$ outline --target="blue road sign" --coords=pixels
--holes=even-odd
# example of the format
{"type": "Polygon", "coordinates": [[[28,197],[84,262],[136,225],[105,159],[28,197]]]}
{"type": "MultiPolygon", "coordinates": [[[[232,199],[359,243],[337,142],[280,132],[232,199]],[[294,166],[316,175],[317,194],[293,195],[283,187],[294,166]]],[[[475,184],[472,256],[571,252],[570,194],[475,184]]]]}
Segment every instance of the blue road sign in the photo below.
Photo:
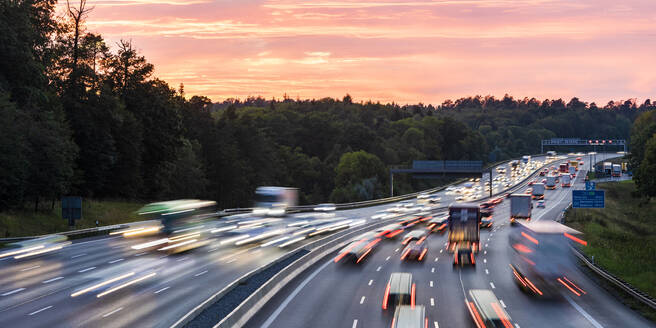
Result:
{"type": "Polygon", "coordinates": [[[82,218],[82,198],[75,196],[69,196],[65,197],[62,197],[61,203],[62,211],[62,219],[68,219],[69,223],[69,226],[73,226],[75,221],[82,218]]]}
{"type": "Polygon", "coordinates": [[[596,188],[596,183],[593,181],[586,181],[585,184],[585,190],[595,190],[596,188]]]}
{"type": "Polygon", "coordinates": [[[572,190],[572,208],[605,208],[605,194],[604,190],[572,190]]]}

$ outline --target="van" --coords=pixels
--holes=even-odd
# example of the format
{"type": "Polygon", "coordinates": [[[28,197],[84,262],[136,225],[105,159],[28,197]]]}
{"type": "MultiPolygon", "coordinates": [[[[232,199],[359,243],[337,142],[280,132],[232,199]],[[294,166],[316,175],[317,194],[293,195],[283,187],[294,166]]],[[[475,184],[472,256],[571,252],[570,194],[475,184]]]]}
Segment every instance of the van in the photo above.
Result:
{"type": "Polygon", "coordinates": [[[395,306],[404,305],[414,305],[415,289],[415,284],[412,283],[412,274],[408,273],[397,273],[391,273],[391,275],[385,291],[382,305],[382,309],[386,310],[395,306]]]}

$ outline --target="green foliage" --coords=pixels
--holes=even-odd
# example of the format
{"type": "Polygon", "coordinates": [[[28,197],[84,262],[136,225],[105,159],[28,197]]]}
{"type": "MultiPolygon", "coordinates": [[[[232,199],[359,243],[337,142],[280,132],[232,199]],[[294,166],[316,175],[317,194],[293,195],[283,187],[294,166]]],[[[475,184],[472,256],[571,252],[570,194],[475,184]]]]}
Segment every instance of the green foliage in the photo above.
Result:
{"type": "Polygon", "coordinates": [[[387,170],[383,162],[375,155],[362,151],[343,153],[335,170],[336,174],[335,181],[335,189],[331,195],[331,199],[336,202],[358,201],[379,198],[383,196],[387,170]]]}

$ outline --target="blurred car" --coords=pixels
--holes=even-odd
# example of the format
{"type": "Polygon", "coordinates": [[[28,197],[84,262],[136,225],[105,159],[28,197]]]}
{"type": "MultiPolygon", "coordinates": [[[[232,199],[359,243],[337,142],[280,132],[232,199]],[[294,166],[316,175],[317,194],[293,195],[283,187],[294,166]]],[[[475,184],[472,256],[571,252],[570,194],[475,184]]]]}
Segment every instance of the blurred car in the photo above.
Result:
{"type": "Polygon", "coordinates": [[[394,316],[392,322],[391,328],[428,328],[428,319],[426,315],[425,307],[421,305],[412,306],[404,305],[396,308],[394,316]]]}
{"type": "Polygon", "coordinates": [[[459,265],[463,266],[465,264],[474,265],[476,264],[475,259],[475,253],[472,247],[468,247],[459,245],[454,248],[454,256],[453,265],[459,265]]]}
{"type": "Polygon", "coordinates": [[[483,228],[491,228],[493,224],[493,220],[491,216],[486,216],[488,217],[481,217],[480,227],[483,228]]]}
{"type": "Polygon", "coordinates": [[[423,238],[415,242],[410,242],[404,249],[401,256],[401,260],[416,260],[420,262],[423,260],[428,250],[426,243],[423,238]]]}
{"type": "Polygon", "coordinates": [[[4,248],[0,254],[0,259],[7,257],[14,257],[14,259],[19,259],[38,256],[55,251],[59,250],[71,244],[67,236],[54,234],[52,235],[48,235],[41,237],[9,244],[6,250],[4,248]]]}
{"type": "Polygon", "coordinates": [[[501,305],[497,298],[491,290],[483,289],[474,289],[469,290],[468,297],[466,301],[466,305],[473,320],[478,328],[495,327],[505,327],[507,328],[514,327],[510,321],[510,317],[501,305]]]}
{"type": "Polygon", "coordinates": [[[546,179],[542,179],[541,182],[541,183],[546,184],[547,180],[546,179]]]}
{"type": "Polygon", "coordinates": [[[409,305],[414,305],[415,297],[415,285],[412,281],[412,273],[402,273],[396,272],[391,274],[391,275],[385,290],[382,305],[383,311],[396,306],[409,305]]]}
{"type": "Polygon", "coordinates": [[[531,186],[535,183],[537,182],[534,180],[531,181],[530,182],[529,180],[528,185],[531,186]]]}
{"type": "Polygon", "coordinates": [[[507,193],[505,196],[505,198],[510,198],[510,197],[512,193],[507,193]]]}
{"type": "Polygon", "coordinates": [[[426,239],[427,235],[425,231],[421,230],[416,230],[408,233],[404,236],[402,244],[406,245],[412,241],[416,240],[420,240],[422,241],[426,239]]]}
{"type": "Polygon", "coordinates": [[[339,262],[346,263],[351,263],[358,264],[370,254],[374,249],[376,245],[380,242],[381,238],[377,238],[374,233],[367,233],[360,236],[350,243],[339,252],[337,256],[334,260],[335,263],[339,262]]]}
{"type": "Polygon", "coordinates": [[[527,194],[531,194],[533,189],[534,188],[527,188],[525,192],[527,194]]]}
{"type": "Polygon", "coordinates": [[[431,232],[443,232],[447,231],[445,229],[447,226],[448,219],[448,215],[445,216],[435,217],[434,217],[428,221],[427,220],[428,227],[427,229],[431,232]]]}
{"type": "Polygon", "coordinates": [[[545,208],[545,202],[544,200],[540,200],[538,201],[536,206],[539,208],[545,208]]]}
{"type": "Polygon", "coordinates": [[[484,202],[479,205],[480,209],[481,216],[485,217],[490,216],[491,216],[494,210],[495,204],[491,202],[484,202]]]}
{"type": "Polygon", "coordinates": [[[336,209],[336,205],[333,203],[321,203],[323,204],[318,204],[315,208],[314,206],[314,211],[323,212],[335,211],[336,209]]]}
{"type": "Polygon", "coordinates": [[[379,228],[374,231],[378,237],[383,236],[389,239],[394,238],[398,235],[404,231],[404,227],[402,225],[398,224],[392,224],[379,228]]]}
{"type": "Polygon", "coordinates": [[[432,204],[439,203],[441,201],[441,197],[439,197],[436,195],[432,195],[428,198],[428,202],[432,204]]]}

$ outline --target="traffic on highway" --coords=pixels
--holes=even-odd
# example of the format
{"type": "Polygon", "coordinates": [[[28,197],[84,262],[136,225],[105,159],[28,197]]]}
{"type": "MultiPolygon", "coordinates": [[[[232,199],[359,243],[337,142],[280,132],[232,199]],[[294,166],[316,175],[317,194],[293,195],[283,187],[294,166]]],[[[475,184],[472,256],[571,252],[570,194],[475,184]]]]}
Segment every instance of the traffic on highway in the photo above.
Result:
{"type": "Polygon", "coordinates": [[[182,200],[148,204],[138,211],[146,220],[103,236],[70,241],[65,236],[55,235],[18,243],[0,253],[0,326],[7,327],[171,327],[223,289],[247,273],[277,261],[293,251],[343,231],[363,231],[277,293],[245,326],[252,327],[307,327],[311,326],[384,327],[502,327],[571,326],[578,327],[651,326],[648,322],[621,305],[577,270],[567,248],[571,243],[585,243],[584,236],[555,222],[571,200],[569,189],[580,188],[586,172],[581,168],[569,187],[559,185],[541,190],[536,183],[546,168],[548,178],[555,175],[567,156],[527,157],[495,167],[493,177],[472,178],[434,193],[425,193],[400,202],[340,211],[337,204],[321,204],[297,214],[295,188],[263,187],[256,189],[255,206],[250,213],[217,217],[214,201],[182,200]]]}

